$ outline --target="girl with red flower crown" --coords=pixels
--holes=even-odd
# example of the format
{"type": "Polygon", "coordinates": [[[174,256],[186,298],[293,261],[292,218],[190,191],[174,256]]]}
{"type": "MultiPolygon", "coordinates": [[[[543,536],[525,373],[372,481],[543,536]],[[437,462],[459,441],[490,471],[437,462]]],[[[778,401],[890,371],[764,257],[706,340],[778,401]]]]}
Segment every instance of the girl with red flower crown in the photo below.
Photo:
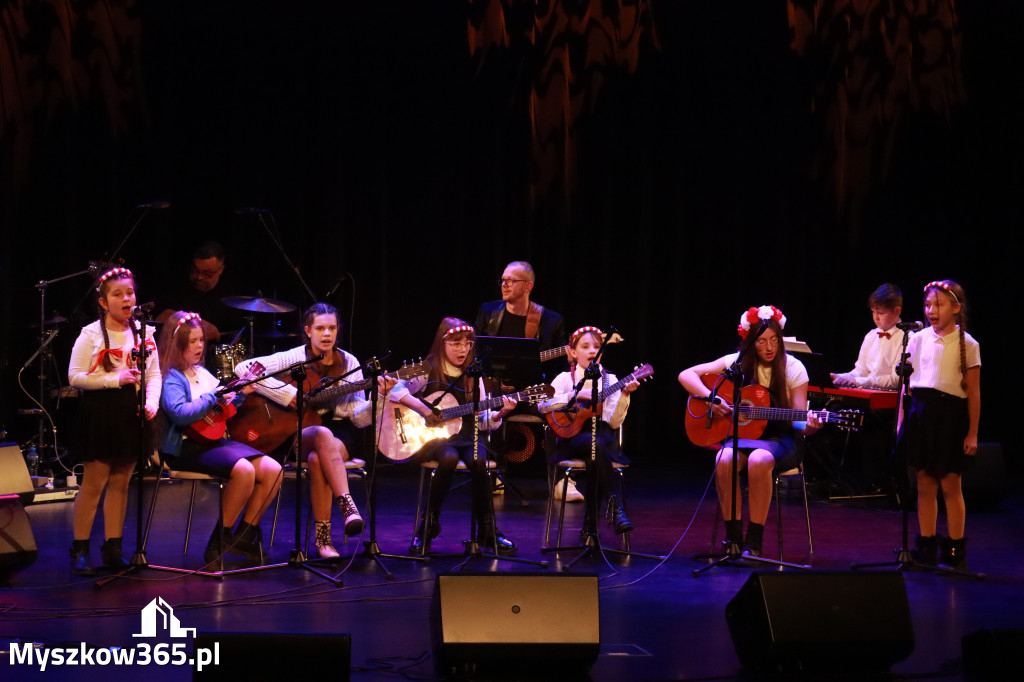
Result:
{"type": "MultiPolygon", "coordinates": [[[[741,516],[733,517],[733,495],[741,495],[740,490],[731,490],[733,454],[730,437],[718,452],[716,459],[716,481],[721,509],[726,522],[726,543],[743,544],[743,552],[752,556],[761,556],[764,526],[771,504],[773,472],[787,470],[797,465],[802,458],[802,444],[799,434],[808,434],[821,427],[816,416],[810,413],[807,422],[770,421],[760,439],[739,439],[738,468],[748,470],[749,503],[749,522],[745,541],[743,541],[741,516]]],[[[775,407],[806,411],[808,377],[806,369],[800,361],[786,353],[782,333],[787,320],[782,311],[773,306],[762,306],[744,311],[737,330],[742,340],[738,352],[682,370],[677,379],[690,394],[708,398],[710,391],[701,380],[701,374],[721,374],[742,356],[743,385],[758,384],[767,388],[775,407]],[[766,322],[766,328],[761,335],[750,334],[751,326],[766,322]]],[[[711,405],[716,416],[728,417],[733,413],[730,405],[724,402],[711,405]]],[[[742,500],[737,501],[736,510],[740,513],[742,500]]],[[[724,400],[732,396],[720,396],[724,400]]]]}

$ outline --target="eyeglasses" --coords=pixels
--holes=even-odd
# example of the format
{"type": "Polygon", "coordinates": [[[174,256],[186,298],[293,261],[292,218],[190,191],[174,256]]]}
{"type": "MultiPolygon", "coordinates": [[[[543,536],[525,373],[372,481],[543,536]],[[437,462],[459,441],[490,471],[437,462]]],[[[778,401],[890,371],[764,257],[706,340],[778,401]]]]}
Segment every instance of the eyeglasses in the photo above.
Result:
{"type": "Polygon", "coordinates": [[[445,344],[457,350],[470,350],[475,347],[475,342],[470,340],[464,341],[445,341],[445,344]]]}
{"type": "Polygon", "coordinates": [[[503,287],[507,286],[510,287],[516,283],[530,281],[524,279],[502,278],[500,281],[500,285],[503,287]]]}
{"type": "Polygon", "coordinates": [[[190,266],[190,274],[206,279],[210,279],[216,276],[223,271],[223,265],[213,270],[200,270],[194,266],[190,266]]]}
{"type": "Polygon", "coordinates": [[[779,343],[779,338],[776,336],[769,338],[760,338],[755,342],[755,346],[759,348],[771,347],[774,348],[778,347],[779,343]]]}

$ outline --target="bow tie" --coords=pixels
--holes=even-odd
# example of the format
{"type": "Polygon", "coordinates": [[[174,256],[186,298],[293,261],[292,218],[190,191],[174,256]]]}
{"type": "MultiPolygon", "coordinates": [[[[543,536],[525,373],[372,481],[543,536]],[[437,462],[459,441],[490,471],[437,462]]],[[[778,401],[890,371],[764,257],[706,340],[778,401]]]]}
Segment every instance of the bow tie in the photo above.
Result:
{"type": "Polygon", "coordinates": [[[878,331],[880,332],[877,332],[879,338],[883,337],[887,339],[891,338],[891,334],[888,332],[878,331]]]}

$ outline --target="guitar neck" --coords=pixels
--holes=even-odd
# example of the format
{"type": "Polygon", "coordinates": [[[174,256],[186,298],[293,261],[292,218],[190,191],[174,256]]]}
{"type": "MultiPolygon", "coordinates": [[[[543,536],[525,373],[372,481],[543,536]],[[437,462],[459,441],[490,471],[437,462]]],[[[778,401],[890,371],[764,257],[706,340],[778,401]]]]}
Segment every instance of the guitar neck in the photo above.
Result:
{"type": "MultiPolygon", "coordinates": [[[[481,411],[499,409],[503,406],[503,398],[507,397],[517,401],[523,401],[531,399],[532,394],[527,391],[522,391],[513,394],[480,400],[477,407],[481,411]]],[[[440,410],[440,420],[447,421],[465,416],[473,413],[473,402],[463,404],[440,410]]]]}
{"type": "MultiPolygon", "coordinates": [[[[307,397],[307,406],[317,408],[322,407],[331,403],[340,398],[353,393],[367,390],[371,384],[370,379],[364,379],[354,383],[340,383],[329,387],[313,396],[307,397]]],[[[394,373],[398,379],[409,379],[421,375],[425,372],[423,363],[412,365],[405,365],[394,373]]]]}
{"type": "Polygon", "coordinates": [[[740,405],[739,412],[753,420],[784,421],[806,421],[808,414],[813,412],[820,416],[828,413],[825,412],[816,412],[809,410],[803,410],[769,407],[761,407],[749,405],[740,405]]]}
{"type": "Polygon", "coordinates": [[[567,346],[560,346],[540,352],[540,358],[541,362],[547,362],[567,355],[567,346]]]}

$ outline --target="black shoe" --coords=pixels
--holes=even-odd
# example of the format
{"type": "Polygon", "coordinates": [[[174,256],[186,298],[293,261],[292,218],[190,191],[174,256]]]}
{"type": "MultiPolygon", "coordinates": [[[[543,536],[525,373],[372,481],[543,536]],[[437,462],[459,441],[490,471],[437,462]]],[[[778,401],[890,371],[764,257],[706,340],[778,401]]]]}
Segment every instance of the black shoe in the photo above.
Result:
{"type": "Polygon", "coordinates": [[[518,548],[515,542],[503,535],[500,530],[495,529],[495,536],[491,536],[487,529],[481,534],[480,543],[481,549],[495,551],[500,556],[514,556],[517,552],[518,548]]]}
{"type": "Polygon", "coordinates": [[[608,519],[617,534],[623,534],[634,529],[634,525],[631,523],[617,497],[613,495],[608,498],[608,519]]]}
{"type": "Polygon", "coordinates": [[[218,522],[210,538],[204,554],[204,560],[208,565],[219,561],[222,557],[225,551],[234,541],[234,537],[230,529],[224,528],[222,523],[218,522]]]}
{"type": "Polygon", "coordinates": [[[762,556],[763,544],[763,537],[764,525],[751,522],[748,526],[747,535],[743,549],[743,555],[751,557],[758,558],[762,556]]]}
{"type": "Polygon", "coordinates": [[[105,567],[117,571],[121,571],[129,568],[131,564],[124,556],[122,552],[122,538],[110,538],[105,541],[101,548],[101,557],[105,567]]]}
{"type": "MultiPolygon", "coordinates": [[[[937,565],[937,557],[939,540],[937,536],[924,536],[918,535],[916,539],[916,546],[910,553],[913,561],[922,566],[933,567],[937,565]]],[[[942,538],[944,546],[947,538],[942,538]]]]}
{"type": "Polygon", "coordinates": [[[96,575],[96,570],[92,565],[90,559],[89,540],[74,540],[70,552],[71,571],[76,575],[83,576],[91,576],[96,575]]]}
{"type": "Polygon", "coordinates": [[[438,536],[441,531],[438,512],[427,511],[424,518],[421,521],[412,539],[409,550],[410,554],[416,556],[422,556],[429,553],[430,545],[430,541],[438,536]]]}
{"type": "Polygon", "coordinates": [[[966,538],[962,538],[955,540],[944,536],[941,540],[942,553],[939,562],[939,566],[948,570],[961,571],[967,571],[966,548],[966,538]]]}
{"type": "Polygon", "coordinates": [[[243,521],[238,526],[230,544],[227,548],[227,553],[243,556],[250,561],[262,563],[264,559],[264,554],[262,548],[262,532],[259,525],[251,525],[243,521]]]}

